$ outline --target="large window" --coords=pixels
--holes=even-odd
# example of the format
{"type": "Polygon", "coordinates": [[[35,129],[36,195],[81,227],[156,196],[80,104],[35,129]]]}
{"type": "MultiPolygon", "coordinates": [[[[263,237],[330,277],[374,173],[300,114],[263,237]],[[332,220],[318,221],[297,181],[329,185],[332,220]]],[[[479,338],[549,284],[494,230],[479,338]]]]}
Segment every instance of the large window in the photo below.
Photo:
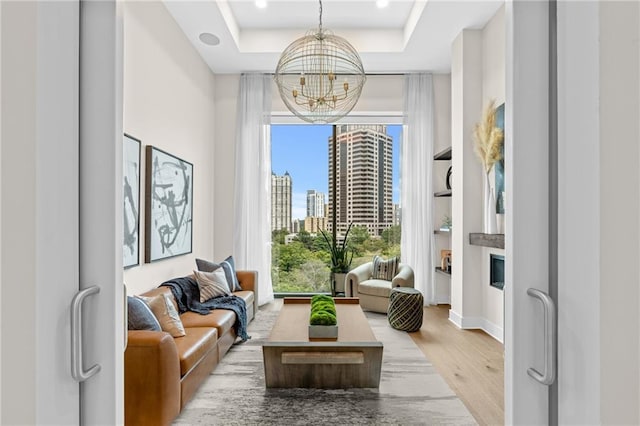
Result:
{"type": "Polygon", "coordinates": [[[333,201],[335,198],[336,232],[339,240],[350,224],[349,245],[354,254],[352,268],[372,259],[373,255],[395,256],[400,254],[399,149],[401,125],[336,125],[336,161],[333,163],[333,125],[271,125],[272,161],[271,204],[272,232],[272,279],[275,293],[309,293],[330,292],[330,256],[322,231],[331,238],[333,222],[333,201]],[[332,179],[335,167],[336,178],[335,192],[332,179]]]}

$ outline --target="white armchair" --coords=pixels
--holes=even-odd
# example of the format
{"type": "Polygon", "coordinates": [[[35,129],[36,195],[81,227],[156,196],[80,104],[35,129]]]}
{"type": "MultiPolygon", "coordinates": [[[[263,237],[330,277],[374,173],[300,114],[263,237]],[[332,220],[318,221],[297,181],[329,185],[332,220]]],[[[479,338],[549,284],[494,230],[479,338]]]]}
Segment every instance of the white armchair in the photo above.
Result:
{"type": "Polygon", "coordinates": [[[369,262],[355,268],[346,275],[345,284],[345,297],[359,297],[362,310],[368,310],[381,313],[387,313],[389,302],[389,298],[392,287],[414,287],[414,274],[412,268],[406,264],[398,263],[397,272],[392,281],[372,279],[373,271],[373,263],[369,262]]]}

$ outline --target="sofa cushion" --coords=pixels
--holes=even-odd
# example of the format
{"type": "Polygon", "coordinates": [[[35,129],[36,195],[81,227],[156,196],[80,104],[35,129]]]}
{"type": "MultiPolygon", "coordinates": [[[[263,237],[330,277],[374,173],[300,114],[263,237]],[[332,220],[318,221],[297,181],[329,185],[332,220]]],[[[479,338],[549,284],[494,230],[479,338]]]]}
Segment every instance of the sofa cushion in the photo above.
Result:
{"type": "Polygon", "coordinates": [[[208,352],[215,349],[217,341],[217,332],[216,328],[202,327],[191,328],[187,327],[185,330],[185,336],[179,339],[175,339],[180,365],[180,373],[181,377],[188,373],[208,352]]]}
{"type": "Polygon", "coordinates": [[[232,294],[243,299],[247,305],[247,309],[254,304],[254,293],[251,291],[246,291],[240,290],[242,291],[237,291],[232,294]]]}
{"type": "Polygon", "coordinates": [[[204,315],[194,312],[186,312],[181,315],[181,319],[185,327],[215,327],[217,330],[219,338],[220,337],[230,330],[234,325],[236,317],[233,311],[222,309],[215,309],[204,315]]]}
{"type": "Polygon", "coordinates": [[[364,294],[373,296],[384,297],[389,298],[391,290],[391,281],[382,280],[376,279],[371,279],[359,283],[358,292],[364,294]]]}
{"type": "Polygon", "coordinates": [[[141,299],[137,297],[127,296],[127,308],[128,330],[138,330],[161,331],[161,327],[157,319],[147,304],[141,299]]]}
{"type": "Polygon", "coordinates": [[[138,296],[148,304],[155,317],[156,317],[163,331],[170,333],[172,337],[180,337],[185,335],[185,331],[179,315],[176,309],[173,301],[173,297],[165,293],[161,293],[150,297],[142,296],[138,296]]]}
{"type": "Polygon", "coordinates": [[[230,295],[230,287],[224,272],[220,267],[212,272],[196,271],[194,273],[200,292],[200,302],[203,303],[212,298],[219,296],[230,295]]]}
{"type": "Polygon", "coordinates": [[[242,291],[237,291],[233,293],[236,296],[241,298],[245,301],[246,305],[247,321],[251,321],[255,317],[254,306],[255,295],[253,291],[249,291],[241,290],[242,291]]]}
{"type": "Polygon", "coordinates": [[[397,273],[398,261],[398,257],[393,257],[389,259],[385,260],[381,257],[376,255],[373,259],[372,266],[372,278],[375,279],[391,281],[397,273]]]}
{"type": "Polygon", "coordinates": [[[196,260],[197,270],[207,272],[212,272],[218,268],[222,268],[224,272],[231,291],[235,291],[242,290],[236,275],[235,267],[235,263],[233,257],[229,256],[223,262],[216,263],[202,259],[197,258],[196,260]]]}

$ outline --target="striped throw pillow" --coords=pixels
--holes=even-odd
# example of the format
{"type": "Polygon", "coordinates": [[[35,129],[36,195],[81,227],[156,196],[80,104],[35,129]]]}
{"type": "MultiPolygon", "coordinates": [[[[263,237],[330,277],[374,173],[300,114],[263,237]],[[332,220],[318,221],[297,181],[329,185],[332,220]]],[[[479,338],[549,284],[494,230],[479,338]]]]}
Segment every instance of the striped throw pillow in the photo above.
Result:
{"type": "Polygon", "coordinates": [[[397,272],[398,263],[398,259],[399,258],[395,257],[385,260],[381,257],[376,255],[373,259],[373,271],[372,278],[377,279],[391,281],[395,276],[397,272]]]}
{"type": "Polygon", "coordinates": [[[214,297],[231,294],[224,270],[220,267],[212,272],[194,271],[194,274],[200,290],[200,302],[203,303],[214,297]]]}

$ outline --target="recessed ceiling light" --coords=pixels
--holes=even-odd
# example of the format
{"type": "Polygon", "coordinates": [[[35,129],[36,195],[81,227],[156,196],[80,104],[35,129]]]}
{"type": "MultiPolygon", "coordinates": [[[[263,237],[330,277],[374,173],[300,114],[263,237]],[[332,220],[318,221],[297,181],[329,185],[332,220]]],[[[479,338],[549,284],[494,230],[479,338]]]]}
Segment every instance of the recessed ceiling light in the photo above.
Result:
{"type": "Polygon", "coordinates": [[[384,8],[388,6],[389,4],[389,0],[376,0],[376,6],[379,8],[384,8]]]}
{"type": "Polygon", "coordinates": [[[199,36],[200,41],[205,44],[208,45],[212,46],[216,46],[220,44],[220,38],[210,33],[201,33],[199,36]]]}
{"type": "Polygon", "coordinates": [[[255,3],[256,7],[263,9],[267,7],[267,0],[256,0],[255,3]]]}

